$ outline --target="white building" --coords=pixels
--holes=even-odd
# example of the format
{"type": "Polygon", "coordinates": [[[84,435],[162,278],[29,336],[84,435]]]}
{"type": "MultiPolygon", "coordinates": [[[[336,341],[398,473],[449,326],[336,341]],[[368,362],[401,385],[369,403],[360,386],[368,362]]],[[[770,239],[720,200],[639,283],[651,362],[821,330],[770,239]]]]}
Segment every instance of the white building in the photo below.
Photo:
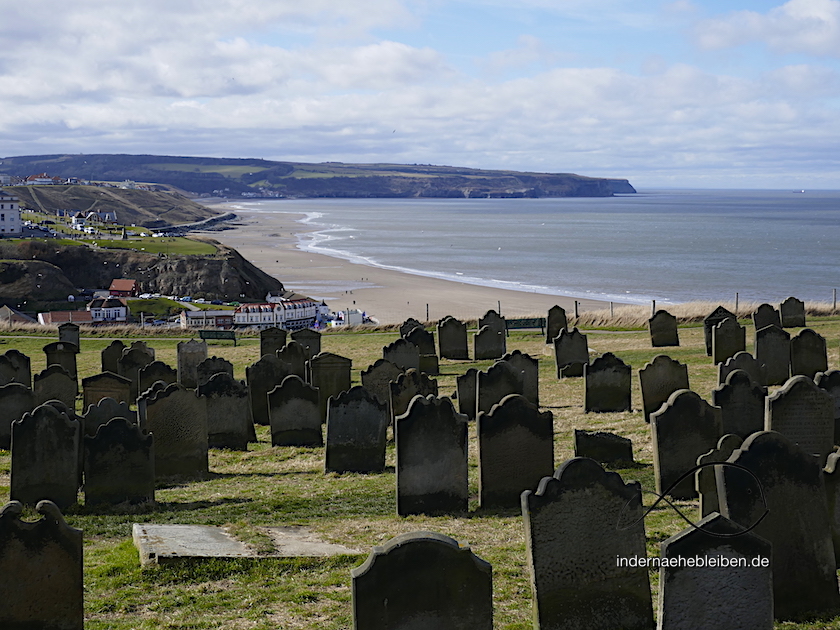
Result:
{"type": "Polygon", "coordinates": [[[117,298],[110,297],[108,298],[96,298],[86,306],[91,315],[91,318],[94,323],[124,323],[127,319],[128,309],[124,301],[117,298]]]}
{"type": "Polygon", "coordinates": [[[310,298],[291,292],[269,292],[265,303],[251,304],[243,304],[235,310],[235,326],[240,327],[250,327],[261,328],[278,327],[290,330],[296,330],[320,326],[321,314],[320,303],[310,298]]]}
{"type": "Polygon", "coordinates": [[[0,238],[4,237],[13,236],[19,237],[21,234],[21,222],[19,204],[19,199],[15,196],[0,189],[0,238]]]}

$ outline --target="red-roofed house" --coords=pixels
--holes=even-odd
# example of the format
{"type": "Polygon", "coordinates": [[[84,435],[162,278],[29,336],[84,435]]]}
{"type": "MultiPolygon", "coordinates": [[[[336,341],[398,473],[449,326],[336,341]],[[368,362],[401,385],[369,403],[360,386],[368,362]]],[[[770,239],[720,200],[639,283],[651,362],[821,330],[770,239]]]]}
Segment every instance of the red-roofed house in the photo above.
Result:
{"type": "Polygon", "coordinates": [[[139,286],[137,281],[133,279],[113,279],[109,289],[109,293],[111,296],[122,297],[137,297],[139,294],[139,286]]]}
{"type": "Polygon", "coordinates": [[[38,322],[43,325],[49,325],[60,324],[68,322],[77,323],[94,323],[90,311],[82,310],[84,311],[57,311],[38,313],[38,322]]]}

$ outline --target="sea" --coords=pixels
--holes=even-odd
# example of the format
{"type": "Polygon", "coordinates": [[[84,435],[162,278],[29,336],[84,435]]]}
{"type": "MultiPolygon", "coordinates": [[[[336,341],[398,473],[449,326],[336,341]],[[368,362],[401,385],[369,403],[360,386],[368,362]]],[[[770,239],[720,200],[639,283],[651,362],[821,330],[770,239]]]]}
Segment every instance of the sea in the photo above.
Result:
{"type": "Polygon", "coordinates": [[[807,301],[832,302],[834,289],[840,288],[840,191],[782,190],[640,190],[636,193],[600,198],[487,199],[326,199],[245,201],[236,205],[250,212],[285,212],[303,215],[308,231],[299,236],[298,248],[387,269],[486,286],[562,296],[583,297],[625,303],[674,303],[698,300],[733,301],[737,293],[741,302],[778,302],[791,295],[807,301]]]}

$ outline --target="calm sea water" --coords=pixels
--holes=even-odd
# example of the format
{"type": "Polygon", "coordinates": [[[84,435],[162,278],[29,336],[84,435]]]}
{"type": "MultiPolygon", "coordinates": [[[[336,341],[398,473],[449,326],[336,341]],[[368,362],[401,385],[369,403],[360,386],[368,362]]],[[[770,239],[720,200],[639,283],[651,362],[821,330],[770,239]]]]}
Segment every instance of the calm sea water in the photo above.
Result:
{"type": "Polygon", "coordinates": [[[805,300],[831,301],[833,288],[840,288],[840,191],[776,191],[654,190],[609,198],[406,200],[274,200],[240,204],[253,211],[303,213],[315,232],[303,236],[298,247],[372,265],[471,283],[557,295],[582,296],[624,302],[711,300],[733,300],[737,291],[742,301],[778,302],[791,294],[805,300]]]}

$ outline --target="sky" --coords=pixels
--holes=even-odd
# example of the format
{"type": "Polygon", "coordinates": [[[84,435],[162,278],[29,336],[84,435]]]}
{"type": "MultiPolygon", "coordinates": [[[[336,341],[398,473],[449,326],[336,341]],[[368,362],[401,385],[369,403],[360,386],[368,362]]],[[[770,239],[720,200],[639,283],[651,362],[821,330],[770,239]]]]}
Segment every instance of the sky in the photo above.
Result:
{"type": "Polygon", "coordinates": [[[305,161],[417,163],[627,178],[637,188],[701,188],[840,189],[840,0],[729,0],[364,0],[146,0],[130,3],[107,0],[43,0],[36,5],[0,0],[0,156],[64,153],[141,153],[305,161]]]}

